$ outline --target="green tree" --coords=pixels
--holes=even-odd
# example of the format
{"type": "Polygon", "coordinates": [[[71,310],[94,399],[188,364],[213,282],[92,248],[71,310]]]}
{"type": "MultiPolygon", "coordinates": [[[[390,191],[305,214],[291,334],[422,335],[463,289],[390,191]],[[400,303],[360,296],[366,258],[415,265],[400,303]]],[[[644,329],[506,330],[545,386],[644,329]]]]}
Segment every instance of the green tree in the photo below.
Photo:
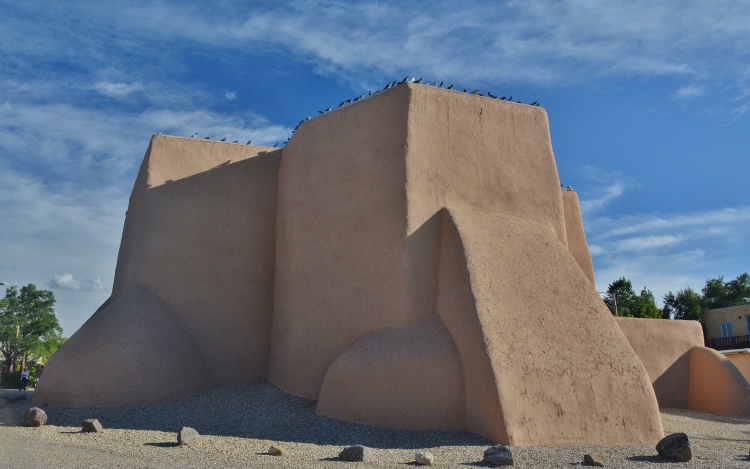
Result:
{"type": "Polygon", "coordinates": [[[0,350],[10,371],[15,371],[19,360],[32,350],[44,348],[44,341],[59,336],[62,331],[54,312],[55,299],[52,291],[37,289],[35,285],[30,284],[19,289],[15,286],[8,288],[4,299],[0,300],[0,350]]]}
{"type": "Polygon", "coordinates": [[[623,277],[612,282],[608,287],[607,294],[604,300],[612,313],[617,315],[626,317],[649,318],[662,318],[662,311],[657,307],[653,293],[644,287],[638,295],[633,289],[631,281],[623,277]]]}
{"type": "Polygon", "coordinates": [[[747,272],[737,276],[735,279],[725,282],[723,276],[715,279],[708,279],[702,291],[702,305],[704,309],[712,309],[742,305],[750,303],[750,276],[747,272]]]}
{"type": "Polygon", "coordinates": [[[696,320],[703,323],[703,310],[702,305],[703,299],[699,293],[689,287],[679,291],[675,294],[670,291],[663,297],[664,306],[662,310],[664,319],[696,320]]]}

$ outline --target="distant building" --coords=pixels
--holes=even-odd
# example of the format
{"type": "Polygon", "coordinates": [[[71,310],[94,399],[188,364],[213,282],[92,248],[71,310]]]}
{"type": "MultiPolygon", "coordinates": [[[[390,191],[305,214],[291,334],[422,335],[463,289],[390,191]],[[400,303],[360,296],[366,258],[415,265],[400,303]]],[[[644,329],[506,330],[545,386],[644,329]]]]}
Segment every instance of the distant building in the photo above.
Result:
{"type": "Polygon", "coordinates": [[[708,310],[704,313],[706,330],[707,346],[719,350],[750,348],[750,305],[735,306],[708,310]]]}

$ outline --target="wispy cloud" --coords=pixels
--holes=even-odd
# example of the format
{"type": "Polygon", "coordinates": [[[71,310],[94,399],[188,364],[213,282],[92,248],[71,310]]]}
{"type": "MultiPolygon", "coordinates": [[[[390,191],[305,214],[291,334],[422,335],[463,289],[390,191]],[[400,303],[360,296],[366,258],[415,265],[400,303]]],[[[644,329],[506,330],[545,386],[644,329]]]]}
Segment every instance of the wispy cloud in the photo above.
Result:
{"type": "Polygon", "coordinates": [[[689,98],[700,96],[704,93],[704,87],[698,87],[690,85],[679,88],[676,92],[677,96],[684,99],[689,98]]]}
{"type": "Polygon", "coordinates": [[[230,101],[232,101],[236,99],[237,97],[237,93],[235,92],[228,92],[225,94],[225,98],[230,101]]]}
{"type": "Polygon", "coordinates": [[[124,83],[98,82],[92,88],[106,96],[117,98],[123,98],[136,91],[143,89],[143,84],[139,82],[130,84],[124,83]]]}
{"type": "Polygon", "coordinates": [[[93,279],[85,279],[81,281],[75,279],[72,274],[68,273],[62,274],[55,274],[48,284],[51,289],[82,291],[105,291],[106,289],[103,284],[102,279],[98,276],[93,279]]]}

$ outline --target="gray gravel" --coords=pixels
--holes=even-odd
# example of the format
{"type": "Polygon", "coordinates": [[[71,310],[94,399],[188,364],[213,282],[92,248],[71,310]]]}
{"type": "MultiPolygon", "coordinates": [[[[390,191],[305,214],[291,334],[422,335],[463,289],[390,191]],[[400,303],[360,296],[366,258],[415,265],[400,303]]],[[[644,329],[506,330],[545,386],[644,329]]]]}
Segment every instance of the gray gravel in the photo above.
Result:
{"type": "MultiPolygon", "coordinates": [[[[47,407],[48,425],[40,428],[27,428],[18,426],[26,409],[33,405],[27,400],[0,409],[0,468],[72,467],[134,467],[155,468],[178,467],[290,467],[350,467],[354,465],[373,467],[400,467],[413,464],[415,451],[428,451],[435,455],[436,467],[488,467],[481,463],[484,450],[492,443],[482,437],[466,432],[413,432],[388,430],[337,421],[314,413],[315,402],[289,395],[267,384],[220,386],[181,400],[156,405],[101,409],[63,408],[47,407]],[[348,463],[338,460],[337,455],[345,446],[361,444],[372,448],[374,457],[368,462],[348,463]],[[197,442],[186,446],[176,446],[176,433],[184,426],[195,428],[202,436],[197,442]],[[97,418],[105,430],[101,433],[80,433],[82,420],[97,418]],[[279,445],[286,451],[282,457],[264,454],[271,445],[279,445]]],[[[669,409],[661,412],[666,434],[681,431],[690,435],[694,457],[689,463],[669,463],[658,457],[653,445],[604,446],[587,445],[512,448],[516,466],[523,468],[568,468],[582,465],[583,454],[602,454],[608,462],[608,467],[728,467],[750,467],[747,456],[750,449],[750,419],[719,416],[699,412],[669,409]]]]}

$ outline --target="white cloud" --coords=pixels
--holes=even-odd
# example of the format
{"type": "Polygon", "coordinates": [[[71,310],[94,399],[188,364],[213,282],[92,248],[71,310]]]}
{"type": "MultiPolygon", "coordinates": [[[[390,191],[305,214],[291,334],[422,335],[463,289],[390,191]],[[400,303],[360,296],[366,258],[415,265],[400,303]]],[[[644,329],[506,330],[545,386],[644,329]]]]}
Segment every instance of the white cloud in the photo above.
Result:
{"type": "Polygon", "coordinates": [[[690,85],[679,88],[676,92],[678,97],[683,99],[690,98],[702,95],[704,91],[704,87],[697,87],[690,85]]]}
{"type": "Polygon", "coordinates": [[[237,93],[235,92],[228,92],[225,94],[225,98],[230,101],[235,100],[237,97],[237,93]]]}
{"type": "Polygon", "coordinates": [[[83,291],[106,291],[102,279],[98,276],[93,279],[86,279],[83,281],[79,281],[74,278],[72,274],[68,273],[62,274],[55,274],[48,284],[49,287],[53,289],[83,291]]]}
{"type": "Polygon", "coordinates": [[[102,94],[110,97],[119,98],[123,98],[136,91],[143,89],[143,84],[139,82],[130,84],[122,83],[98,82],[92,87],[102,94]]]}

